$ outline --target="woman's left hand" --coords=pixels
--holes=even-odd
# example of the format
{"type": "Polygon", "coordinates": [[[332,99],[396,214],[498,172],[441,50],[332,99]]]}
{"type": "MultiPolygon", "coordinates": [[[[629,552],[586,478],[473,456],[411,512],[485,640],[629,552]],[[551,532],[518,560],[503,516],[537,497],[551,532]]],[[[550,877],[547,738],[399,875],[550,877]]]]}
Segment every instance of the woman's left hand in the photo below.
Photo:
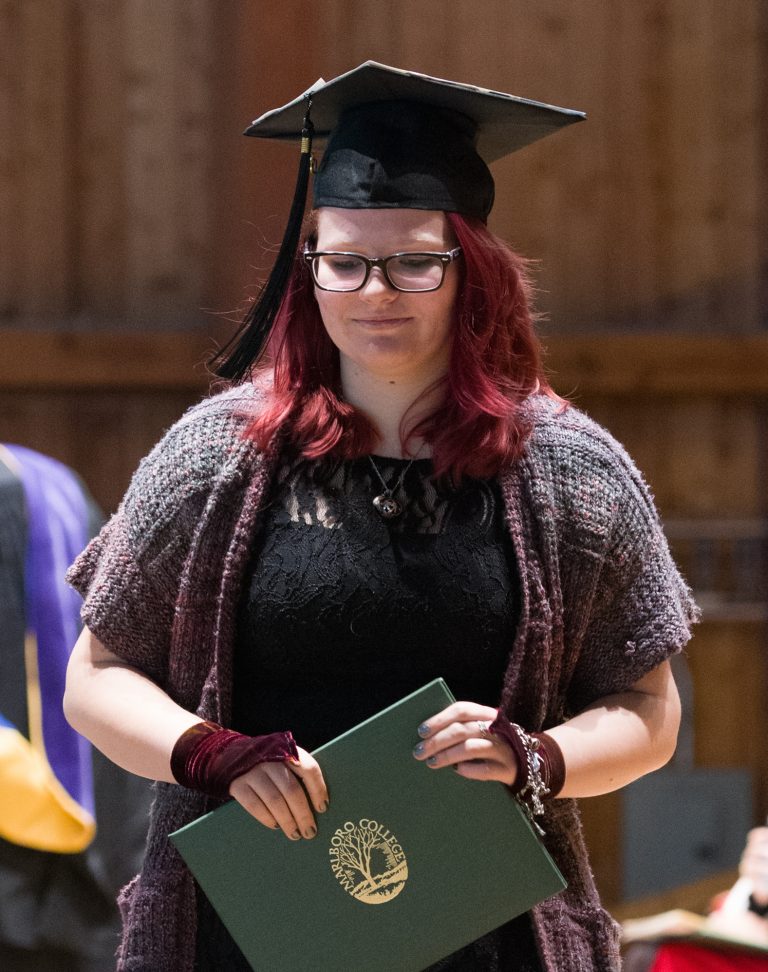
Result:
{"type": "Polygon", "coordinates": [[[498,781],[510,785],[514,783],[517,773],[516,759],[509,745],[503,739],[488,733],[488,726],[496,717],[497,711],[490,707],[467,701],[457,701],[427,720],[417,731],[422,740],[413,751],[414,758],[427,764],[432,770],[451,766],[459,774],[470,779],[498,781]]]}

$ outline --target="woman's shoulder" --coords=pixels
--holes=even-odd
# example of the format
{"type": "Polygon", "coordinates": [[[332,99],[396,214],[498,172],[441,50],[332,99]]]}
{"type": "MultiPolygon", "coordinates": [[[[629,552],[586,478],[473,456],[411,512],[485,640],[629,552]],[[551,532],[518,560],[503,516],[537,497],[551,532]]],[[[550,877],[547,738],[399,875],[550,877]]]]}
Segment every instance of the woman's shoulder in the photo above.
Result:
{"type": "Polygon", "coordinates": [[[210,395],[190,407],[164,434],[147,459],[167,458],[171,462],[182,456],[203,470],[209,465],[217,466],[224,456],[232,454],[242,443],[244,433],[265,395],[265,388],[246,383],[210,395]]]}
{"type": "Polygon", "coordinates": [[[584,465],[601,467],[605,466],[615,471],[623,470],[629,475],[636,475],[636,466],[623,445],[603,426],[575,406],[539,394],[526,402],[526,411],[531,423],[531,432],[527,448],[529,453],[535,456],[545,455],[550,459],[556,459],[572,468],[580,469],[584,465]]]}
{"type": "Polygon", "coordinates": [[[618,515],[632,515],[655,523],[658,518],[651,493],[642,474],[623,445],[603,426],[576,407],[540,395],[529,400],[526,406],[532,427],[527,444],[525,457],[531,477],[541,487],[548,483],[557,505],[571,513],[577,508],[587,514],[593,510],[597,520],[613,519],[618,515]]]}
{"type": "Polygon", "coordinates": [[[165,433],[160,440],[138,466],[122,505],[143,521],[161,516],[193,497],[208,495],[215,482],[242,480],[258,459],[259,448],[246,434],[247,427],[265,394],[264,388],[247,383],[209,396],[189,408],[165,433]]]}
{"type": "Polygon", "coordinates": [[[215,440],[217,435],[226,434],[234,427],[243,426],[251,419],[268,393],[268,385],[264,382],[254,383],[244,383],[213,392],[191,406],[170,429],[170,433],[188,434],[196,430],[199,434],[207,433],[215,440]]]}

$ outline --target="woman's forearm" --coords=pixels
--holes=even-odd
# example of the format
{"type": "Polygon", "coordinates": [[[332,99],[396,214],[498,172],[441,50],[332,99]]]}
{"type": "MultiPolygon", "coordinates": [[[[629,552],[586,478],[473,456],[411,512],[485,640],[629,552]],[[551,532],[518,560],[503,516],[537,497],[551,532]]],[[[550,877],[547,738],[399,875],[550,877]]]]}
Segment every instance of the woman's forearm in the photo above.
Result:
{"type": "MultiPolygon", "coordinates": [[[[567,722],[545,731],[561,748],[565,767],[565,781],[558,797],[586,797],[610,792],[659,767],[669,760],[674,751],[680,719],[680,705],[669,662],[663,663],[632,685],[630,690],[602,698],[567,722]]],[[[412,755],[434,771],[449,767],[468,779],[493,780],[514,786],[520,772],[519,755],[507,739],[490,729],[498,712],[489,706],[467,701],[456,701],[429,719],[416,730],[421,738],[412,755]]]]}
{"type": "Polygon", "coordinates": [[[674,752],[680,720],[680,704],[669,664],[665,662],[634,685],[630,691],[603,698],[567,722],[546,731],[562,749],[566,770],[566,778],[560,797],[589,797],[613,791],[654,770],[668,762],[674,752]]]}
{"type": "Polygon", "coordinates": [[[152,779],[173,782],[170,766],[171,752],[180,735],[201,719],[177,705],[153,682],[139,671],[125,664],[111,652],[86,628],[78,640],[69,662],[64,700],[64,712],[70,724],[115,763],[134,774],[152,779]]]}

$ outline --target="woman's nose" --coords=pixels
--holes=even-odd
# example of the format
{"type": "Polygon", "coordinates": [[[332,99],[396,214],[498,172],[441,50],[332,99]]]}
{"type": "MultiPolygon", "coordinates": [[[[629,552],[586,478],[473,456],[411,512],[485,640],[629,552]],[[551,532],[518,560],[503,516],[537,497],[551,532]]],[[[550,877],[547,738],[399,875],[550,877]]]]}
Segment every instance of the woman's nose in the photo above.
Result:
{"type": "Polygon", "coordinates": [[[378,301],[383,300],[391,300],[397,297],[399,292],[391,285],[385,276],[381,268],[375,267],[371,269],[368,279],[359,292],[363,299],[370,299],[378,301]]]}

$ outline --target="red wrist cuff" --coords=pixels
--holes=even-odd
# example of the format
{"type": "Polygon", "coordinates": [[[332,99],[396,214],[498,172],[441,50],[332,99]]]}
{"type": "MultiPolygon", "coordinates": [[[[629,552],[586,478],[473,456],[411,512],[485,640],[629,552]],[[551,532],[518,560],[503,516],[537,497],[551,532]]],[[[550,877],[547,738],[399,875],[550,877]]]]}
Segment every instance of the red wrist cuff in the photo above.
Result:
{"type": "MultiPolygon", "coordinates": [[[[565,781],[565,765],[562,752],[556,741],[545,733],[523,733],[531,740],[536,740],[538,745],[535,751],[540,763],[541,778],[547,790],[546,799],[552,799],[560,793],[565,781]]],[[[513,750],[517,765],[517,776],[510,789],[514,795],[525,789],[530,780],[530,765],[526,746],[520,733],[502,711],[498,711],[496,719],[489,725],[489,731],[503,738],[513,750]]]]}
{"type": "Polygon", "coordinates": [[[175,779],[182,785],[221,800],[227,800],[231,783],[259,763],[266,762],[284,761],[289,759],[298,760],[298,751],[291,732],[280,732],[254,737],[244,735],[222,727],[212,722],[200,722],[183,733],[174,746],[171,756],[171,770],[175,779]]]}
{"type": "Polygon", "coordinates": [[[565,765],[562,751],[558,743],[550,736],[545,733],[532,733],[531,736],[539,741],[539,748],[538,753],[542,761],[542,773],[548,792],[546,798],[551,799],[557,796],[561,791],[565,782],[565,765]]]}

